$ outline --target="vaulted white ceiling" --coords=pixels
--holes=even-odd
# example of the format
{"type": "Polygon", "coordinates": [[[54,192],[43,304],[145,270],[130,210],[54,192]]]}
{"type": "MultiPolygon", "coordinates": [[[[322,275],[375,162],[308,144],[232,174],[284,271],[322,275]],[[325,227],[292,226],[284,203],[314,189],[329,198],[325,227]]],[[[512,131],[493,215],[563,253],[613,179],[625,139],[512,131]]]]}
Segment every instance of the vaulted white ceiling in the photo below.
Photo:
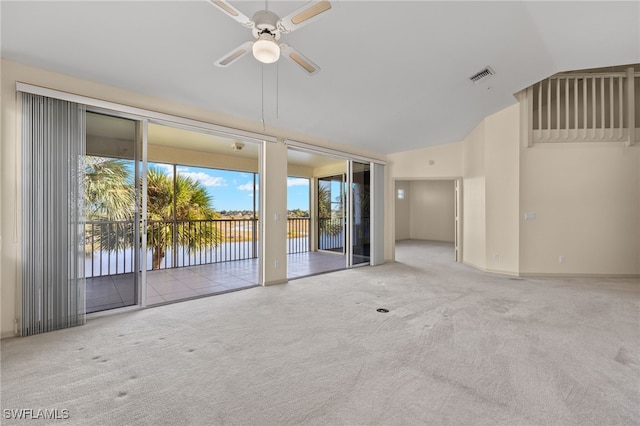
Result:
{"type": "MultiPolygon", "coordinates": [[[[484,117],[515,102],[514,93],[559,71],[640,63],[640,3],[636,1],[531,1],[407,1],[335,1],[333,10],[318,20],[282,38],[322,67],[321,73],[309,78],[291,63],[282,60],[276,65],[261,65],[249,54],[227,69],[213,66],[215,60],[251,37],[251,33],[206,1],[73,1],[17,2],[1,1],[3,58],[259,122],[264,118],[266,129],[279,128],[387,154],[460,140],[484,117]],[[476,85],[469,77],[489,65],[497,74],[476,85]]],[[[297,1],[268,1],[268,8],[282,17],[305,3],[297,1]]],[[[265,2],[229,1],[249,17],[265,7],[265,2]]]]}

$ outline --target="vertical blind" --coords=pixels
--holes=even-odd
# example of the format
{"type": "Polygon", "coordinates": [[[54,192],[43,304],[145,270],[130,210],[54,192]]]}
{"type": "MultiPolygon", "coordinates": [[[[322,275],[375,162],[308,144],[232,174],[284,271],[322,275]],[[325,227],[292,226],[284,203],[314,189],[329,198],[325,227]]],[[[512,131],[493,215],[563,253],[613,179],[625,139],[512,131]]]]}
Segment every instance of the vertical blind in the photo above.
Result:
{"type": "Polygon", "coordinates": [[[23,336],[84,324],[86,307],[85,296],[84,253],[84,200],[85,106],[32,94],[22,93],[22,166],[23,170],[22,215],[22,301],[21,332],[23,336]]]}

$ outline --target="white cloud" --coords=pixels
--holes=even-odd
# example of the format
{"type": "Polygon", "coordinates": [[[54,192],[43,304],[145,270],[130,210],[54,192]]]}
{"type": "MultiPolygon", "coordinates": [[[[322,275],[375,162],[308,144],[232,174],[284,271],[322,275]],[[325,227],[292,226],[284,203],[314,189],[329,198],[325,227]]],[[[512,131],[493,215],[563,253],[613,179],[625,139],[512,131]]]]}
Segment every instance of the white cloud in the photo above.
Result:
{"type": "MultiPolygon", "coordinates": [[[[248,183],[241,185],[237,187],[238,190],[249,191],[253,191],[253,182],[248,182],[248,183]]],[[[260,186],[256,185],[256,189],[260,188],[258,187],[260,186]]]]}
{"type": "Polygon", "coordinates": [[[157,163],[156,163],[152,166],[154,167],[158,168],[156,169],[164,170],[167,175],[169,176],[173,176],[173,165],[157,163]]]}
{"type": "Polygon", "coordinates": [[[199,182],[208,187],[213,187],[226,186],[226,182],[224,178],[211,176],[203,172],[180,172],[181,175],[190,177],[190,178],[199,182]]]}
{"type": "Polygon", "coordinates": [[[287,182],[287,186],[308,186],[309,184],[309,179],[303,178],[288,178],[287,182]]]}

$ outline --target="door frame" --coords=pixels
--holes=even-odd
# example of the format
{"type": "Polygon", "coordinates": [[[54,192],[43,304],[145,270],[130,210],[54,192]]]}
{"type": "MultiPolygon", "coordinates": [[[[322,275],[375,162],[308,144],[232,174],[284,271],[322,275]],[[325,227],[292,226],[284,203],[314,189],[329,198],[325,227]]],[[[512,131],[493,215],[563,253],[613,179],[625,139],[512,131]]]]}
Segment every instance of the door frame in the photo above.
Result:
{"type": "Polygon", "coordinates": [[[117,312],[146,306],[146,263],[142,260],[146,251],[147,174],[147,151],[148,119],[135,114],[90,105],[86,105],[86,112],[134,121],[135,127],[134,153],[133,157],[134,169],[134,241],[142,241],[139,245],[133,248],[135,304],[129,306],[90,313],[86,315],[98,316],[104,313],[117,312]],[[137,185],[141,180],[141,187],[137,185]]]}
{"type": "MultiPolygon", "coordinates": [[[[332,174],[324,176],[319,176],[314,178],[316,189],[316,200],[315,204],[316,208],[315,215],[316,221],[315,228],[315,232],[317,236],[317,240],[315,249],[319,251],[344,255],[347,255],[347,231],[346,227],[348,215],[348,211],[347,192],[346,188],[347,182],[347,172],[339,174],[332,174]],[[319,199],[320,193],[319,189],[320,181],[334,177],[340,177],[340,202],[342,213],[340,220],[340,223],[342,231],[342,249],[341,253],[337,251],[329,249],[320,249],[320,225],[319,208],[320,204],[319,199]]],[[[337,182],[337,180],[329,179],[328,182],[337,182]]],[[[333,204],[330,197],[329,204],[333,204]]],[[[331,206],[329,211],[332,212],[331,206]]]]}
{"type": "Polygon", "coordinates": [[[454,202],[454,254],[455,262],[459,263],[463,263],[463,234],[464,230],[463,217],[463,183],[464,179],[460,177],[424,178],[414,177],[405,178],[399,177],[394,177],[392,186],[393,202],[393,224],[391,228],[393,237],[393,249],[394,253],[393,257],[395,258],[396,234],[395,230],[396,226],[396,211],[397,181],[413,182],[424,181],[452,181],[454,184],[454,192],[453,196],[454,202]]]}
{"type": "Polygon", "coordinates": [[[372,211],[373,201],[372,203],[373,185],[372,179],[373,175],[373,166],[371,162],[367,162],[349,159],[347,163],[347,175],[346,198],[347,209],[345,225],[347,265],[348,268],[367,266],[371,264],[372,247],[371,242],[372,233],[370,230],[370,253],[366,262],[354,263],[353,242],[353,233],[355,229],[354,217],[355,203],[353,188],[353,184],[354,162],[367,165],[369,169],[369,205],[370,223],[373,223],[372,211]]]}

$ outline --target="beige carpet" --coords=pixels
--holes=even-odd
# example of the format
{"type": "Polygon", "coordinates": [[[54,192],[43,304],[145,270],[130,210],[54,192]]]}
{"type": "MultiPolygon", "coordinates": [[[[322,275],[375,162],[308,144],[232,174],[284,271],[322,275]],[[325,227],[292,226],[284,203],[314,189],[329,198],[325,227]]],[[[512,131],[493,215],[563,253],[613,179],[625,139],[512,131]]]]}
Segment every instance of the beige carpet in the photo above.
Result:
{"type": "Polygon", "coordinates": [[[285,285],[259,288],[96,319],[82,327],[1,342],[2,365],[1,388],[2,424],[11,424],[6,409],[56,409],[70,419],[50,421],[54,424],[106,425],[145,424],[245,424],[268,425],[305,424],[450,424],[461,425],[572,424],[579,425],[640,424],[640,283],[638,279],[516,279],[483,273],[453,262],[453,250],[449,244],[408,241],[398,245],[398,262],[377,267],[360,268],[295,280],[285,285]],[[388,308],[389,313],[377,313],[377,308],[388,308]]]}

